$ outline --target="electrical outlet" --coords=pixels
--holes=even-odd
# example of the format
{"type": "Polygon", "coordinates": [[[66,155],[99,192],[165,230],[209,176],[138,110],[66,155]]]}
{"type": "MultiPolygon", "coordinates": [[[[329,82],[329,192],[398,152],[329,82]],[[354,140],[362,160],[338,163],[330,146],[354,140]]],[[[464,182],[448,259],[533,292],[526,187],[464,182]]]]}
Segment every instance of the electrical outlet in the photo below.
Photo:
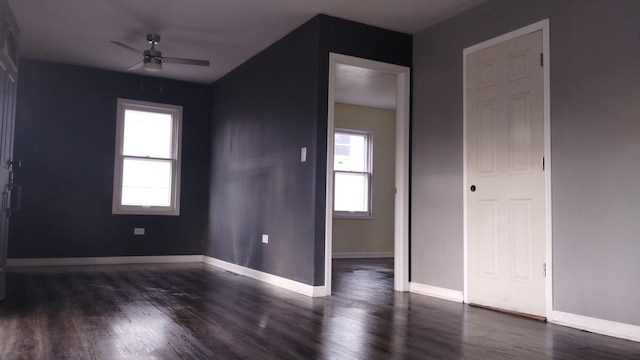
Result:
{"type": "Polygon", "coordinates": [[[134,235],[145,235],[145,228],[134,228],[134,235]]]}
{"type": "Polygon", "coordinates": [[[268,244],[269,240],[269,236],[266,234],[262,234],[262,243],[264,244],[268,244]]]}

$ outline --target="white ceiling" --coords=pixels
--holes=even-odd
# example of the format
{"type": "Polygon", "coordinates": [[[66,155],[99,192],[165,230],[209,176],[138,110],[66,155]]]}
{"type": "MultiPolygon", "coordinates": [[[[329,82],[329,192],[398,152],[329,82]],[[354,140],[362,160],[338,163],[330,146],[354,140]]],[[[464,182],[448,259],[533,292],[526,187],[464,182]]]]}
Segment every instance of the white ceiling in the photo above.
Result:
{"type": "Polygon", "coordinates": [[[385,109],[394,109],[396,105],[397,76],[393,74],[342,64],[336,64],[336,78],[334,87],[335,91],[334,95],[336,102],[385,109]]]}
{"type": "Polygon", "coordinates": [[[20,55],[27,58],[119,71],[124,71],[141,60],[141,56],[110,43],[111,39],[141,50],[147,49],[146,33],[156,33],[162,36],[158,49],[166,56],[210,60],[210,67],[169,64],[163,64],[162,77],[208,84],[212,83],[317,14],[321,13],[401,32],[412,34],[490,0],[134,0],[8,0],[21,28],[20,55]]]}

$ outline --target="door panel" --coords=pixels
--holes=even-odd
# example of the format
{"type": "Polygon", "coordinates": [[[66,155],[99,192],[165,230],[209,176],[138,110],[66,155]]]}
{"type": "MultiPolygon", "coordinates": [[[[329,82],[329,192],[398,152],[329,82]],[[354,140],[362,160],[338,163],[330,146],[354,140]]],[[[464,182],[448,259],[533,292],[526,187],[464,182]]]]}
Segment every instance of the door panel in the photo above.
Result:
{"type": "Polygon", "coordinates": [[[493,176],[497,175],[497,161],[498,157],[496,151],[497,151],[496,114],[496,101],[488,101],[478,105],[477,119],[478,123],[478,146],[477,150],[478,156],[478,176],[493,176]]]}
{"type": "Polygon", "coordinates": [[[479,212],[478,221],[478,238],[480,249],[479,253],[480,257],[480,275],[484,277],[489,277],[496,278],[499,276],[498,271],[499,266],[498,261],[499,250],[498,235],[498,202],[493,200],[478,201],[478,208],[479,212]]]}
{"type": "Polygon", "coordinates": [[[545,256],[544,217],[544,173],[541,165],[544,152],[543,106],[543,74],[541,66],[537,60],[542,52],[542,32],[539,31],[468,54],[466,66],[467,111],[466,128],[467,188],[467,300],[472,303],[545,317],[545,284],[543,270],[545,256]]]}
{"type": "Polygon", "coordinates": [[[532,251],[533,247],[532,226],[531,218],[533,218],[532,209],[532,200],[510,200],[509,206],[510,226],[510,244],[511,254],[510,258],[511,268],[511,279],[515,281],[521,281],[530,282],[533,280],[532,267],[532,260],[533,256],[532,251]]]}
{"type": "Polygon", "coordinates": [[[531,126],[529,117],[530,111],[529,100],[530,102],[530,92],[510,96],[509,101],[508,126],[509,132],[509,169],[511,174],[524,173],[531,173],[531,156],[531,126]]]}

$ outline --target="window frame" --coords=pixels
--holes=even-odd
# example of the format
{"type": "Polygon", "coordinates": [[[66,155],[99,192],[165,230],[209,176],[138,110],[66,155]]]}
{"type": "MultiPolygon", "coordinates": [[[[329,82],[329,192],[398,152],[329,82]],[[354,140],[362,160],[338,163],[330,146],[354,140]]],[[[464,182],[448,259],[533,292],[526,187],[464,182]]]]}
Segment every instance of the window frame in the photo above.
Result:
{"type": "Polygon", "coordinates": [[[354,219],[373,219],[373,134],[371,131],[343,128],[334,128],[334,158],[333,181],[333,218],[354,219]],[[367,176],[367,182],[368,190],[367,199],[368,209],[365,211],[339,211],[335,210],[336,202],[335,200],[337,183],[336,178],[336,173],[353,174],[363,174],[367,176]],[[355,171],[335,170],[335,155],[335,138],[336,134],[355,135],[365,136],[365,152],[366,156],[365,163],[365,171],[355,171]]]}
{"type": "Polygon", "coordinates": [[[112,208],[112,214],[119,215],[156,215],[179,216],[180,210],[181,153],[182,137],[182,106],[118,98],[117,103],[115,154],[112,208]],[[171,183],[171,200],[169,206],[122,205],[122,198],[123,166],[125,158],[171,161],[172,176],[171,183]],[[123,155],[125,110],[141,111],[168,114],[172,116],[172,141],[171,158],[161,158],[130,156],[123,155]]]}

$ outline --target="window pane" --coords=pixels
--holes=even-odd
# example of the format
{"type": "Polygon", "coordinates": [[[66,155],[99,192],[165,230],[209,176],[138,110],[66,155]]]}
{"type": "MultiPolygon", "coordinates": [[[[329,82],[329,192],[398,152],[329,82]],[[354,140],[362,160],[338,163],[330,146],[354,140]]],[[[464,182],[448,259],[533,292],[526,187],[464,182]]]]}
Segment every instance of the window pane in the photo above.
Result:
{"type": "Polygon", "coordinates": [[[340,144],[335,143],[335,155],[338,156],[346,156],[346,157],[350,156],[350,149],[351,149],[350,145],[340,144]]]}
{"type": "Polygon", "coordinates": [[[364,172],[368,171],[367,166],[367,135],[343,133],[335,132],[334,159],[334,170],[364,172]]]}
{"type": "Polygon", "coordinates": [[[336,172],[335,177],[334,192],[335,190],[334,201],[334,211],[364,212],[368,212],[369,208],[368,204],[369,200],[368,181],[368,174],[352,173],[346,173],[336,172]]]}
{"type": "Polygon", "coordinates": [[[133,159],[125,159],[123,161],[122,205],[147,206],[171,206],[172,161],[133,159]]]}
{"type": "Polygon", "coordinates": [[[133,156],[163,158],[172,158],[172,116],[168,114],[131,110],[126,109],[125,113],[124,126],[123,155],[133,156]]]}

